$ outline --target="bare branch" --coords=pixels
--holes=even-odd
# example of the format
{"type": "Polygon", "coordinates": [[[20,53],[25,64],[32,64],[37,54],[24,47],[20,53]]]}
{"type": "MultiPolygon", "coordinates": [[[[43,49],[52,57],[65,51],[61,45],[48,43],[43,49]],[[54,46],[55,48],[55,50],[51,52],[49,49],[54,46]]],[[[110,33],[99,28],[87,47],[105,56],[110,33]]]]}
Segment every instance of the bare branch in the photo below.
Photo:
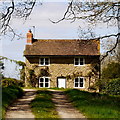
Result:
{"type": "Polygon", "coordinates": [[[13,28],[10,26],[10,22],[13,17],[25,18],[24,19],[26,20],[30,15],[35,5],[36,1],[37,0],[26,0],[23,2],[17,2],[13,0],[11,0],[11,2],[9,1],[7,6],[3,4],[3,7],[6,7],[6,10],[4,11],[2,11],[0,19],[1,25],[0,30],[1,28],[1,34],[4,34],[4,36],[6,32],[9,31],[13,32],[13,39],[15,36],[19,37],[17,36],[21,37],[19,35],[15,33],[13,28]]]}
{"type": "MultiPolygon", "coordinates": [[[[61,20],[56,21],[56,22],[49,19],[52,23],[58,23],[64,20],[65,20],[66,16],[70,9],[72,10],[72,8],[73,0],[69,3],[69,4],[65,13],[64,14],[63,18],[59,19],[61,20]]],[[[74,14],[73,10],[72,13],[74,14]]]]}
{"type": "Polygon", "coordinates": [[[101,61],[103,61],[109,54],[110,53],[114,50],[115,50],[116,46],[117,47],[119,40],[120,32],[118,36],[115,44],[111,49],[107,51],[105,55],[102,56],[101,61]]]}

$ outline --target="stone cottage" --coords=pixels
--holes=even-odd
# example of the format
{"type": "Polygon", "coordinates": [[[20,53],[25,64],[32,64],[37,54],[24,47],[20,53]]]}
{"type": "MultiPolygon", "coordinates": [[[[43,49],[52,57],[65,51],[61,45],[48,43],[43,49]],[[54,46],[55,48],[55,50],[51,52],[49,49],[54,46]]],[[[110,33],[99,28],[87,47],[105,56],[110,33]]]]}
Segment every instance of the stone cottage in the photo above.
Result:
{"type": "Polygon", "coordinates": [[[89,40],[69,39],[34,39],[31,31],[30,30],[27,34],[27,43],[25,48],[24,55],[26,59],[25,78],[25,85],[28,86],[37,87],[41,88],[45,87],[50,88],[48,87],[68,88],[76,88],[85,90],[89,90],[89,89],[94,87],[96,82],[99,78],[100,66],[100,59],[99,61],[100,55],[100,41],[98,40],[89,40]]]}

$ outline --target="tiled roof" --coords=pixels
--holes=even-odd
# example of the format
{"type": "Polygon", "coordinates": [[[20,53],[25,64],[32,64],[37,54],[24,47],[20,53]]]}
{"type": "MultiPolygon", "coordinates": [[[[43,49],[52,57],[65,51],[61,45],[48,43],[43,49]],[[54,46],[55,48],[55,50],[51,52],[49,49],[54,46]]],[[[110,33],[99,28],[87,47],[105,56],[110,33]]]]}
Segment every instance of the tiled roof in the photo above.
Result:
{"type": "Polygon", "coordinates": [[[65,39],[66,40],[62,39],[49,39],[47,40],[43,39],[44,40],[40,39],[41,40],[37,40],[31,45],[26,45],[26,46],[24,54],[25,56],[28,55],[100,55],[100,44],[99,40],[79,40],[73,39],[69,40],[65,39]]]}

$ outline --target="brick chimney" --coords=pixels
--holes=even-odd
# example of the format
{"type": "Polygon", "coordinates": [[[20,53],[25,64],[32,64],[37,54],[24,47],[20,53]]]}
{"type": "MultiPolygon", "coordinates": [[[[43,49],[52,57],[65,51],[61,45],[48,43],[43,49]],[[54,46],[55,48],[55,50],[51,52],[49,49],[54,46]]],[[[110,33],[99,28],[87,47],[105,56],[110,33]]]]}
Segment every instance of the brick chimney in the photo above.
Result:
{"type": "Polygon", "coordinates": [[[31,30],[29,30],[27,34],[27,44],[32,44],[33,42],[33,35],[31,30]]]}

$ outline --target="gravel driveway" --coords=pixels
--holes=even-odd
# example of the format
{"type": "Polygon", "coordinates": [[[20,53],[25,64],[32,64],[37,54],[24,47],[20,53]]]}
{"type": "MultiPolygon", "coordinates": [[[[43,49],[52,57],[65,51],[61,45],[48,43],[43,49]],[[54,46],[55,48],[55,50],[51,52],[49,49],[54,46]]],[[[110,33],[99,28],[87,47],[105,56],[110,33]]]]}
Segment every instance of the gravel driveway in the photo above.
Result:
{"type": "Polygon", "coordinates": [[[5,119],[6,117],[6,119],[11,118],[17,118],[15,119],[20,118],[33,118],[34,120],[34,116],[31,111],[29,104],[31,101],[32,100],[33,100],[35,96],[36,90],[32,89],[24,89],[24,93],[25,93],[22,98],[16,100],[8,109],[6,113],[5,119]]]}

